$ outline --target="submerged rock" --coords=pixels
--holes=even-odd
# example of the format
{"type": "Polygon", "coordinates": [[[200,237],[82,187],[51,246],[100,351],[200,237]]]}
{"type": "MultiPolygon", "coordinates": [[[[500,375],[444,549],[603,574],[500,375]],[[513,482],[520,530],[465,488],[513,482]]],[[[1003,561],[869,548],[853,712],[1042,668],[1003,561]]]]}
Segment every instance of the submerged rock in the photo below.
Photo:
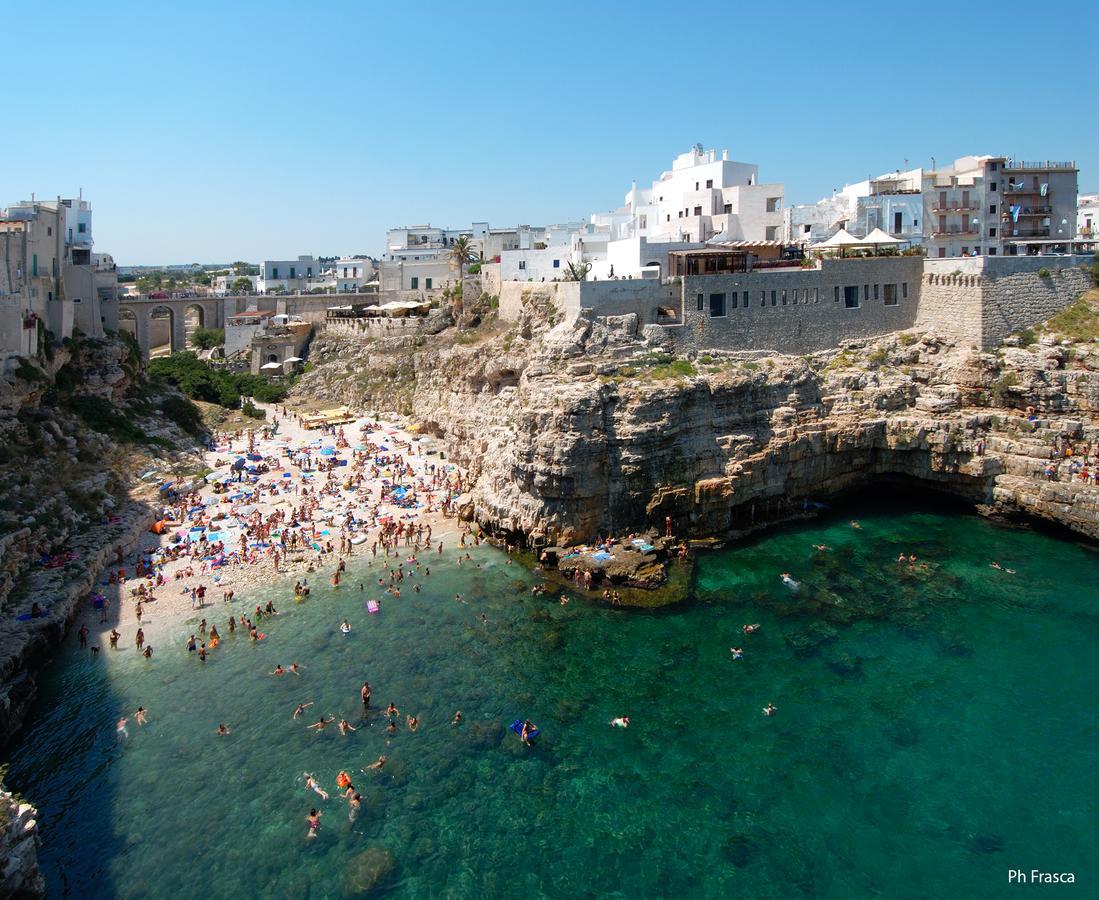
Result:
{"type": "Polygon", "coordinates": [[[397,870],[397,859],[391,851],[382,847],[371,847],[351,858],[345,867],[344,880],[345,894],[355,896],[367,895],[373,892],[381,892],[391,886],[397,870]]]}

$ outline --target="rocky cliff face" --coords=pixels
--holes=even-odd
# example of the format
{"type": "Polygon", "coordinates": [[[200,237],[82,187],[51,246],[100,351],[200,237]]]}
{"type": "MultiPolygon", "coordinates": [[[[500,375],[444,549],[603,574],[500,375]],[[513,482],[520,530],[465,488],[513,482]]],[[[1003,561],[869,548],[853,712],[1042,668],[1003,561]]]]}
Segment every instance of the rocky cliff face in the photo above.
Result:
{"type": "Polygon", "coordinates": [[[151,524],[157,484],[177,469],[195,465],[185,450],[195,443],[165,416],[164,397],[145,383],[140,359],[127,344],[115,341],[72,340],[31,360],[24,360],[0,381],[0,744],[19,728],[35,696],[34,674],[65,636],[77,605],[87,601],[95,580],[120,547],[128,549],[151,524]],[[36,602],[43,614],[29,617],[36,602]],[[152,471],[150,483],[136,476],[152,471]]]}
{"type": "Polygon", "coordinates": [[[805,357],[713,353],[672,360],[639,337],[632,317],[594,321],[583,316],[556,323],[553,309],[529,308],[519,325],[450,332],[416,342],[319,340],[312,351],[319,366],[299,384],[299,397],[337,399],[369,410],[401,412],[439,440],[450,458],[471,470],[473,515],[487,527],[558,543],[673,521],[680,533],[727,536],[804,511],[806,504],[881,478],[912,477],[963,497],[988,513],[1045,518],[1099,539],[1099,498],[1096,487],[1067,479],[1067,464],[1053,459],[1055,448],[1099,439],[1099,345],[1045,341],[983,354],[931,334],[907,333],[805,357]],[[1044,474],[1052,459],[1060,468],[1055,482],[1044,474]]]}

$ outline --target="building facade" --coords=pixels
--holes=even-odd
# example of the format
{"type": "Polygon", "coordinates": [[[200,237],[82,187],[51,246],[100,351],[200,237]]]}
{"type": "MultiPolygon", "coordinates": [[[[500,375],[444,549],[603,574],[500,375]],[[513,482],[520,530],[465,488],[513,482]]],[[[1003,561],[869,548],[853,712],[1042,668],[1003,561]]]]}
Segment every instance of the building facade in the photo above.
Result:
{"type": "Polygon", "coordinates": [[[265,260],[261,263],[257,286],[263,294],[278,291],[307,291],[312,288],[314,280],[320,280],[322,272],[322,265],[314,256],[304,255],[294,260],[265,260]]]}

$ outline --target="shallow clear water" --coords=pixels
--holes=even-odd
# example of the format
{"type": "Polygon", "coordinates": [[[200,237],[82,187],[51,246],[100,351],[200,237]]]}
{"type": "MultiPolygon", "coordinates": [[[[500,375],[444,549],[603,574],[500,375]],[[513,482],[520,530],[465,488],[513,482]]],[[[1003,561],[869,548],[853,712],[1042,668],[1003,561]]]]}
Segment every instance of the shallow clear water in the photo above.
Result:
{"type": "MultiPolygon", "coordinates": [[[[180,623],[175,649],[163,644],[150,664],[127,648],[94,661],[69,649],[44,677],[36,717],[12,753],[10,783],[39,805],[45,868],[54,895],[142,897],[339,897],[380,877],[379,889],[401,897],[556,896],[1000,896],[1009,867],[1075,871],[1078,885],[1099,878],[1099,745],[1095,701],[1099,680],[1099,558],[1095,551],[1028,531],[1001,529],[974,517],[928,512],[864,513],[859,531],[843,519],[770,533],[757,542],[700,558],[691,602],[659,613],[606,609],[575,598],[566,608],[529,595],[536,577],[486,548],[471,551],[479,568],[432,556],[423,592],[384,601],[381,615],[367,615],[354,582],[296,605],[271,590],[282,615],[264,624],[268,639],[252,646],[238,630],[202,665],[182,647],[193,626],[180,623]],[[319,838],[307,840],[304,818],[316,796],[304,790],[302,771],[313,771],[331,791],[338,770],[349,769],[367,801],[353,824],[341,799],[326,802],[319,838]],[[358,687],[369,679],[378,716],[390,699],[424,723],[387,740],[380,717],[359,723],[358,687]],[[308,732],[290,717],[295,703],[309,700],[312,713],[342,713],[362,727],[353,735],[308,732]],[[537,747],[525,750],[505,724],[527,715],[544,730],[537,747]],[[152,720],[120,743],[113,723],[142,704],[152,720]],[[264,673],[295,660],[307,666],[303,676],[270,677],[264,673]],[[927,573],[896,564],[902,550],[930,563],[927,573]],[[358,772],[382,752],[390,759],[379,773],[358,772]],[[609,726],[617,714],[632,717],[628,731],[609,726]],[[356,628],[348,637],[336,628],[345,615],[356,628]],[[780,581],[784,571],[802,583],[796,592],[780,581]],[[745,622],[762,623],[754,636],[739,633],[745,622]],[[219,721],[231,724],[231,736],[214,736],[219,721]],[[779,709],[770,719],[759,712],[770,701],[779,709]],[[465,724],[447,724],[460,707],[465,724]],[[1015,575],[988,567],[996,559],[1015,575]]],[[[222,631],[227,612],[205,610],[222,631]]]]}

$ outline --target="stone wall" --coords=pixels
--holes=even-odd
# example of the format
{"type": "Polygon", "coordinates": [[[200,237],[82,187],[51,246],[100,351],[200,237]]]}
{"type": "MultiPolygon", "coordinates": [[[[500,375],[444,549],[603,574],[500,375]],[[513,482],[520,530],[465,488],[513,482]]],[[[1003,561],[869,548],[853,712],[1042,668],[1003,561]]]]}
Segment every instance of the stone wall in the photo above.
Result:
{"type": "Polygon", "coordinates": [[[334,317],[328,319],[325,327],[326,333],[344,336],[373,338],[378,337],[407,336],[419,334],[435,334],[449,323],[449,317],[445,310],[432,310],[428,316],[417,316],[388,318],[384,317],[334,317]]]}
{"type": "Polygon", "coordinates": [[[994,257],[926,261],[917,323],[919,327],[952,336],[962,343],[985,348],[998,345],[1007,335],[1043,321],[1071,304],[1092,285],[1089,273],[1079,267],[1087,257],[1029,256],[1025,257],[994,257]]]}
{"type": "Polygon", "coordinates": [[[750,273],[685,277],[683,281],[683,326],[665,329],[677,349],[772,350],[797,355],[837,347],[843,340],[871,337],[907,329],[915,323],[920,300],[921,257],[882,257],[871,259],[825,259],[820,268],[754,271],[750,273]],[[724,295],[725,316],[711,316],[711,297],[724,295]],[[845,288],[856,288],[858,306],[850,309],[845,303],[845,288]],[[886,305],[887,284],[895,295],[895,305],[886,305]]]}
{"type": "Polygon", "coordinates": [[[1090,274],[1078,268],[1056,269],[1050,266],[1048,276],[1044,277],[1034,272],[1021,273],[983,282],[982,291],[984,296],[981,338],[983,348],[995,346],[1011,333],[1041,322],[1070,305],[1092,285],[1090,274]]]}

